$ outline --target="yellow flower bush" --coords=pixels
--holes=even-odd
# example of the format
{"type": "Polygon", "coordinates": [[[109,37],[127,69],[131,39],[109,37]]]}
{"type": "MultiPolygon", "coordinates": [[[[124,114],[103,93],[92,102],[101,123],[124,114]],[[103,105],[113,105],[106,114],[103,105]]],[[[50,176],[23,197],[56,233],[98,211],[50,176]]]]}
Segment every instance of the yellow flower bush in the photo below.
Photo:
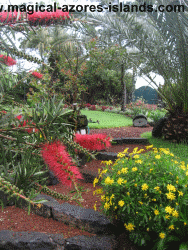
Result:
{"type": "MultiPolygon", "coordinates": [[[[146,235],[151,232],[155,232],[159,242],[163,241],[163,245],[174,231],[177,233],[177,228],[186,227],[188,219],[183,209],[186,203],[186,198],[188,195],[187,189],[188,175],[188,167],[176,157],[167,149],[162,148],[156,149],[151,145],[146,147],[146,149],[152,149],[152,150],[143,154],[138,154],[143,152],[137,148],[133,150],[132,155],[129,159],[125,156],[126,151],[118,153],[118,158],[112,166],[112,170],[108,169],[108,162],[100,174],[101,184],[105,195],[101,195],[101,204],[107,216],[116,217],[124,222],[125,227],[129,232],[129,238],[139,245],[147,244],[147,239],[146,235]]],[[[94,179],[93,185],[98,183],[97,179],[94,179]]],[[[95,195],[103,193],[101,191],[96,191],[95,195]]]]}

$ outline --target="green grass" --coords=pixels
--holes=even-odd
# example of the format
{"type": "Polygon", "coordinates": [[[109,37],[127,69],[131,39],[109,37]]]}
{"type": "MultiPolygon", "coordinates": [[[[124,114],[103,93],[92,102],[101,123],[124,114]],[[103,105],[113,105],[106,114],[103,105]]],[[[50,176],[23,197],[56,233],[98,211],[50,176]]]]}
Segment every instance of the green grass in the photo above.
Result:
{"type": "Polygon", "coordinates": [[[82,110],[81,109],[81,114],[84,115],[86,115],[88,120],[91,119],[96,122],[98,120],[99,120],[99,124],[97,123],[88,123],[89,128],[95,129],[108,128],[122,127],[129,126],[133,126],[133,122],[132,119],[121,114],[117,114],[109,112],[98,111],[82,110]]]}
{"type": "Polygon", "coordinates": [[[153,138],[152,136],[152,132],[146,132],[142,134],[141,135],[142,138],[147,138],[150,144],[157,148],[169,148],[170,152],[174,154],[175,156],[179,157],[181,161],[184,161],[187,166],[188,162],[188,145],[186,144],[180,144],[172,143],[161,138],[153,138]]]}

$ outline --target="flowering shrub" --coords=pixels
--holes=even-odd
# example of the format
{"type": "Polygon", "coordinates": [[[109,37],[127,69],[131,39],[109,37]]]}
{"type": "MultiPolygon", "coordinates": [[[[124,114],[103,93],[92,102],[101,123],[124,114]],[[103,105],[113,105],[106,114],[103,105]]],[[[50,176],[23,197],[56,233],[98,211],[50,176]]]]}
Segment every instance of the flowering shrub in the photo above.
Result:
{"type": "Polygon", "coordinates": [[[71,187],[72,181],[76,181],[76,177],[78,179],[83,179],[76,166],[73,166],[71,160],[70,155],[66,152],[66,148],[59,142],[61,141],[57,141],[50,144],[44,144],[41,151],[43,159],[44,159],[45,163],[49,165],[49,167],[63,184],[64,184],[71,187]]]}
{"type": "Polygon", "coordinates": [[[85,107],[89,108],[90,106],[91,108],[91,104],[87,103],[86,105],[85,103],[85,107]]]}
{"type": "Polygon", "coordinates": [[[102,111],[103,111],[108,108],[110,107],[102,106],[102,111]]]}
{"type": "Polygon", "coordinates": [[[102,112],[103,111],[107,109],[112,110],[114,108],[107,106],[102,106],[101,110],[102,108],[102,112]]]}
{"type": "Polygon", "coordinates": [[[107,166],[101,173],[99,169],[99,179],[95,178],[93,185],[99,182],[100,177],[103,188],[103,194],[101,197],[101,202],[106,214],[119,219],[124,222],[124,226],[130,233],[130,239],[139,245],[147,245],[148,242],[158,241],[158,249],[164,249],[165,242],[173,240],[172,235],[175,235],[181,238],[186,226],[188,222],[188,218],[186,212],[186,203],[188,192],[187,193],[188,165],[186,167],[184,162],[179,162],[177,158],[168,149],[160,148],[155,148],[151,145],[146,147],[146,149],[152,148],[153,150],[144,154],[140,154],[144,149],[138,150],[136,147],[130,155],[135,155],[129,159],[125,157],[128,149],[125,149],[124,152],[118,154],[118,158],[114,164],[110,161],[104,162],[107,166]],[[110,171],[108,165],[112,165],[110,171]],[[154,239],[149,238],[154,237],[154,239]]]}
{"type": "Polygon", "coordinates": [[[87,149],[90,150],[97,150],[99,151],[105,149],[105,147],[110,147],[111,145],[110,141],[111,139],[112,138],[108,137],[104,134],[95,134],[91,135],[85,134],[87,135],[76,134],[74,140],[75,142],[79,143],[82,147],[87,149]]]}
{"type": "Polygon", "coordinates": [[[0,62],[2,62],[8,66],[12,66],[16,64],[16,61],[10,57],[9,56],[1,55],[0,56],[0,62]]]}
{"type": "Polygon", "coordinates": [[[96,106],[95,105],[91,105],[90,108],[90,110],[96,110],[96,106]]]}

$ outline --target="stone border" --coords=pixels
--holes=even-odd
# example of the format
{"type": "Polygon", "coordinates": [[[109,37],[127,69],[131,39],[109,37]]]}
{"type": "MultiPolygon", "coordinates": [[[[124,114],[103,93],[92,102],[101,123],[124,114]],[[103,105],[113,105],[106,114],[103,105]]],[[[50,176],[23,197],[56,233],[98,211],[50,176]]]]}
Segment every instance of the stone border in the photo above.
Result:
{"type": "MultiPolygon", "coordinates": [[[[47,200],[47,202],[44,202],[40,208],[37,208],[31,205],[31,212],[43,217],[47,218],[51,218],[62,222],[68,224],[74,225],[78,228],[82,228],[86,231],[97,234],[97,236],[78,236],[66,239],[60,234],[48,234],[36,232],[17,232],[6,230],[0,231],[0,249],[46,249],[100,249],[117,249],[118,241],[117,228],[107,217],[92,209],[87,209],[77,206],[66,203],[60,204],[53,198],[51,196],[39,194],[34,200],[41,199],[47,200]]],[[[18,207],[22,208],[27,209],[27,202],[20,199],[16,203],[18,207]]],[[[3,195],[3,200],[6,206],[7,195],[2,190],[0,196],[1,198],[3,195]]],[[[14,205],[15,203],[15,198],[11,198],[11,204],[14,205]]]]}
{"type": "Polygon", "coordinates": [[[116,142],[118,144],[143,144],[145,145],[149,143],[148,139],[144,138],[113,138],[112,142],[116,142]]]}

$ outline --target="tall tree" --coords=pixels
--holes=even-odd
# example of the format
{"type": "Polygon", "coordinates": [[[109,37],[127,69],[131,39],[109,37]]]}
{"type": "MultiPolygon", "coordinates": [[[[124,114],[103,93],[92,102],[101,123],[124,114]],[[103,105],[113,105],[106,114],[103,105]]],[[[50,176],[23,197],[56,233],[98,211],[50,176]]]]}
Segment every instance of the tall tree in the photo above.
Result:
{"type": "MultiPolygon", "coordinates": [[[[96,37],[97,35],[98,40],[98,44],[101,48],[114,46],[114,44],[118,44],[116,56],[118,57],[114,59],[114,69],[118,67],[121,73],[122,98],[121,109],[123,111],[125,110],[125,106],[127,102],[126,86],[126,82],[124,80],[125,71],[128,69],[134,69],[134,76],[136,72],[136,67],[141,64],[145,60],[141,53],[140,53],[133,48],[131,51],[129,47],[132,46],[132,41],[128,40],[126,36],[118,31],[124,29],[125,32],[128,32],[129,28],[133,25],[135,25],[135,21],[131,15],[127,13],[122,13],[119,11],[111,13],[108,12],[102,15],[98,13],[86,13],[88,14],[80,18],[78,23],[78,21],[74,24],[74,28],[80,32],[86,37],[90,36],[91,37],[96,37]],[[132,63],[133,60],[129,60],[133,57],[136,63],[132,63]],[[87,18],[86,22],[83,21],[83,18],[87,18]],[[126,49],[129,48],[129,50],[126,49]]],[[[109,3],[103,0],[102,5],[108,4],[109,3]]]]}

